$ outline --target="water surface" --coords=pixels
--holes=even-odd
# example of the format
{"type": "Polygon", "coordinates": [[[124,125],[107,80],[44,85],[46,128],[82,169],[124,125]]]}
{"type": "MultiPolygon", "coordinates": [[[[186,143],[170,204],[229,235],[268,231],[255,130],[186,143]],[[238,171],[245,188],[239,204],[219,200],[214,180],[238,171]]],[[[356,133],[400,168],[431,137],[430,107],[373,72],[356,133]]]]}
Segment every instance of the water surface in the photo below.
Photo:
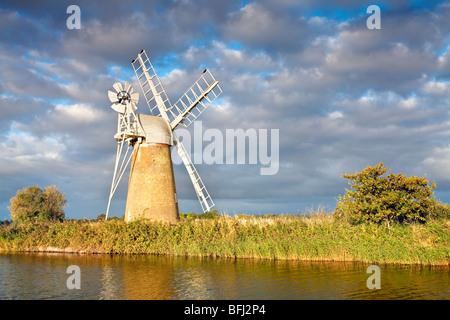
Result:
{"type": "Polygon", "coordinates": [[[277,261],[210,259],[171,257],[144,255],[88,255],[53,253],[15,253],[13,254],[0,254],[0,299],[58,299],[62,300],[85,299],[149,299],[167,300],[202,299],[214,300],[265,299],[269,300],[330,299],[336,300],[373,299],[450,299],[449,278],[449,267],[430,267],[387,265],[380,265],[381,289],[368,289],[366,282],[371,275],[366,272],[369,265],[364,263],[277,261]],[[80,279],[81,289],[68,289],[66,283],[71,274],[67,274],[67,268],[72,265],[80,266],[81,275],[80,279]]]}

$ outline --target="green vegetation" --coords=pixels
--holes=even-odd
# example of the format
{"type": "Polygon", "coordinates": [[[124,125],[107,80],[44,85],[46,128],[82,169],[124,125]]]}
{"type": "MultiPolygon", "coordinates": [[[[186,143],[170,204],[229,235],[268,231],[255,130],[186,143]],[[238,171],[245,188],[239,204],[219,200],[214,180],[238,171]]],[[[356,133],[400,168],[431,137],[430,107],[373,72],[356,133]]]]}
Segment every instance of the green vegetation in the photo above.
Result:
{"type": "Polygon", "coordinates": [[[31,186],[18,191],[17,191],[16,196],[10,199],[11,205],[8,209],[10,210],[13,221],[21,223],[24,223],[31,220],[38,221],[52,220],[53,221],[62,221],[65,215],[63,209],[66,205],[67,202],[63,193],[60,193],[56,186],[48,186],[43,190],[37,186],[31,186]]]}
{"type": "Polygon", "coordinates": [[[219,214],[217,210],[211,210],[213,211],[202,213],[203,214],[191,212],[187,214],[181,213],[180,214],[180,218],[193,219],[211,219],[219,216],[219,214]]]}
{"type": "Polygon", "coordinates": [[[424,178],[413,176],[409,178],[402,174],[395,174],[391,172],[388,176],[384,176],[388,169],[384,168],[384,164],[381,163],[374,167],[369,166],[359,173],[351,174],[344,174],[343,177],[352,181],[350,183],[352,190],[348,190],[345,196],[339,198],[340,202],[338,203],[335,211],[338,216],[348,218],[350,222],[355,223],[369,222],[380,223],[385,220],[389,226],[390,222],[425,222],[436,205],[432,190],[435,186],[430,187],[428,181],[424,178]]]}
{"type": "Polygon", "coordinates": [[[14,223],[0,227],[0,250],[21,251],[52,251],[121,254],[146,254],[233,258],[348,261],[434,265],[448,265],[450,261],[450,221],[446,219],[432,219],[424,223],[414,223],[408,224],[392,223],[389,230],[386,223],[353,224],[325,213],[319,213],[312,215],[307,215],[219,216],[207,219],[203,218],[182,218],[178,224],[173,224],[144,220],[127,223],[121,220],[89,221],[67,220],[63,222],[54,222],[46,221],[22,224],[14,223]]]}
{"type": "Polygon", "coordinates": [[[105,221],[105,215],[101,214],[94,220],[64,220],[62,208],[65,204],[64,196],[54,187],[46,187],[45,192],[36,187],[30,187],[18,192],[11,200],[11,214],[13,221],[0,222],[0,251],[47,251],[89,253],[174,255],[184,256],[297,260],[346,261],[432,265],[450,265],[450,205],[435,200],[426,178],[409,177],[392,173],[386,176],[387,169],[381,163],[374,167],[367,167],[359,173],[342,175],[352,181],[350,190],[343,196],[332,214],[319,210],[308,214],[251,216],[243,214],[233,217],[219,214],[216,210],[202,214],[190,213],[180,215],[180,220],[177,224],[147,220],[139,220],[127,223],[121,218],[111,218],[105,221]]]}

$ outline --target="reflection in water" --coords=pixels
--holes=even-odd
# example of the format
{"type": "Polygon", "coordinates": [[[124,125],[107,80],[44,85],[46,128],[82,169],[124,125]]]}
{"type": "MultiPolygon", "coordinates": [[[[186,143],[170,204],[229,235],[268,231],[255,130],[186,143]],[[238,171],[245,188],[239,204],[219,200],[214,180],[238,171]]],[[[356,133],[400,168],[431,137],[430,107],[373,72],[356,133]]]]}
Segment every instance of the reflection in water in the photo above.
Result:
{"type": "Polygon", "coordinates": [[[166,300],[171,298],[169,289],[172,278],[172,271],[170,265],[163,259],[154,259],[155,257],[150,258],[147,256],[118,256],[117,259],[121,267],[123,274],[122,280],[124,285],[123,299],[128,299],[132,300],[139,299],[143,299],[166,300]]]}
{"type": "Polygon", "coordinates": [[[297,299],[450,299],[449,278],[449,267],[428,267],[381,265],[381,290],[369,290],[366,285],[368,264],[357,263],[280,261],[234,260],[149,256],[55,254],[32,253],[28,254],[0,254],[0,299],[149,299],[158,300],[181,299],[276,299],[280,300],[297,299]],[[81,270],[81,290],[69,290],[66,286],[66,280],[70,275],[66,271],[69,265],[78,265],[81,270]]]}
{"type": "Polygon", "coordinates": [[[115,282],[113,269],[110,265],[106,265],[104,266],[103,267],[103,272],[101,280],[100,279],[101,285],[100,300],[109,300],[118,299],[116,281],[115,282]]]}

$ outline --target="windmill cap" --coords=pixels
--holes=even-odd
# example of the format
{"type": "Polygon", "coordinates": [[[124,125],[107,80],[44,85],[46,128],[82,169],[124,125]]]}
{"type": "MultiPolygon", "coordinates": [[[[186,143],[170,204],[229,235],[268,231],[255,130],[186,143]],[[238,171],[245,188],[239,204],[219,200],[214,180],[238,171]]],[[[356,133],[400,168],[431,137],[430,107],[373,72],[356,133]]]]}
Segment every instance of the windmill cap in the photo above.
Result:
{"type": "Polygon", "coordinates": [[[146,143],[160,143],[169,145],[173,145],[172,135],[172,131],[166,120],[160,117],[151,115],[143,114],[136,114],[137,120],[141,125],[141,126],[144,131],[141,135],[145,136],[146,143]]]}

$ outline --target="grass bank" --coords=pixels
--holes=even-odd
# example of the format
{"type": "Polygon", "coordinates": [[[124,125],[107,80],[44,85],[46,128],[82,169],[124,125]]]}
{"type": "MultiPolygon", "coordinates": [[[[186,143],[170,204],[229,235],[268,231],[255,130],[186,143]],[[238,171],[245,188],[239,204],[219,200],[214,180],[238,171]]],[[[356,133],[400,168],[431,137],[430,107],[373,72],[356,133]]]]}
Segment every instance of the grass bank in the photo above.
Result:
{"type": "Polygon", "coordinates": [[[0,251],[54,251],[88,253],[131,254],[149,254],[208,257],[335,261],[356,261],[374,263],[388,263],[434,265],[450,265],[450,219],[429,220],[426,224],[394,224],[389,226],[369,224],[352,225],[347,222],[335,219],[329,214],[316,214],[311,216],[295,215],[248,216],[243,215],[235,217],[223,216],[207,219],[192,219],[182,218],[178,224],[172,225],[167,223],[147,221],[136,221],[128,224],[120,220],[96,221],[67,221],[61,222],[0,226],[0,251]]]}

